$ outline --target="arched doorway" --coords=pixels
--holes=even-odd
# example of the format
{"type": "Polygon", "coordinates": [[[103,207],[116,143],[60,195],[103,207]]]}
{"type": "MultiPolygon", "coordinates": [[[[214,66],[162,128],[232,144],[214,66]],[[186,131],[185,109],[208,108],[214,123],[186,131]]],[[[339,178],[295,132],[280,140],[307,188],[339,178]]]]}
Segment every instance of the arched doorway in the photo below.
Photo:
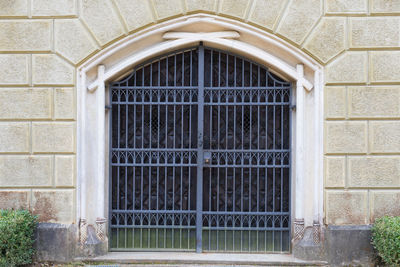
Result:
{"type": "Polygon", "coordinates": [[[290,208],[290,163],[291,159],[290,132],[292,84],[271,73],[266,67],[234,54],[213,48],[204,47],[201,42],[199,46],[179,50],[154,58],[139,65],[125,77],[110,83],[111,120],[110,125],[110,181],[109,238],[111,250],[151,250],[281,252],[290,250],[291,213],[290,208]]]}

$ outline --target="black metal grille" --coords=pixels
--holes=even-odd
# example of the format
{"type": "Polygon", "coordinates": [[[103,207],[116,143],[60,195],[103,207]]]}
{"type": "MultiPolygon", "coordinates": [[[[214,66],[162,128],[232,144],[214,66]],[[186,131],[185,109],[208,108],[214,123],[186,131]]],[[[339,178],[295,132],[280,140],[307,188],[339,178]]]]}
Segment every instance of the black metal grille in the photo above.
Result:
{"type": "Polygon", "coordinates": [[[290,112],[291,84],[282,80],[258,64],[225,52],[200,46],[175,52],[153,60],[139,66],[127,77],[110,85],[112,109],[110,162],[111,172],[110,246],[112,250],[182,250],[271,252],[276,251],[288,251],[290,247],[290,112]]]}

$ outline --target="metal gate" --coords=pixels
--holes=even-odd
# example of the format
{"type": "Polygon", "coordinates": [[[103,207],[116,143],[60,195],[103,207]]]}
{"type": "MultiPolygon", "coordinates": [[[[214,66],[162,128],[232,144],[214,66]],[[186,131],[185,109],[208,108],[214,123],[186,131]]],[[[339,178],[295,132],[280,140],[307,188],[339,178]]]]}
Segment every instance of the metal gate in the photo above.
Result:
{"type": "Polygon", "coordinates": [[[291,84],[278,77],[262,66],[238,56],[201,45],[197,47],[173,52],[140,65],[127,77],[110,85],[111,116],[110,129],[110,247],[113,251],[149,250],[275,252],[290,251],[290,114],[291,84]]]}

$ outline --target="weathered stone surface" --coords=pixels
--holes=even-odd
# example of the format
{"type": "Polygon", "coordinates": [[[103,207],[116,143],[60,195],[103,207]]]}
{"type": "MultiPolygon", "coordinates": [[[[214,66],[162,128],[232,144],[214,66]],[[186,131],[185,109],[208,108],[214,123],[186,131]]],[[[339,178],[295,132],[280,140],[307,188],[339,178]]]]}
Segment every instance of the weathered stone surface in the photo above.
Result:
{"type": "Polygon", "coordinates": [[[28,1],[26,0],[0,0],[0,17],[27,17],[28,15],[28,1]]]}
{"type": "Polygon", "coordinates": [[[136,29],[144,26],[153,22],[154,20],[151,8],[151,3],[147,0],[117,0],[115,1],[120,12],[127,25],[129,31],[132,31],[136,29]]]}
{"type": "Polygon", "coordinates": [[[367,83],[368,57],[367,52],[347,52],[337,58],[326,66],[326,83],[346,83],[344,84],[353,83],[367,83]]]}
{"type": "Polygon", "coordinates": [[[27,55],[4,54],[0,54],[0,83],[7,85],[25,85],[29,83],[29,77],[28,64],[29,56],[27,55]]]}
{"type": "Polygon", "coordinates": [[[48,55],[33,55],[32,72],[33,72],[32,76],[33,84],[38,85],[74,85],[74,67],[72,66],[56,55],[52,54],[48,55]]]}
{"type": "Polygon", "coordinates": [[[50,51],[51,49],[52,24],[50,20],[2,20],[0,23],[0,51],[50,51]]]}
{"type": "Polygon", "coordinates": [[[196,0],[186,0],[187,9],[189,12],[192,11],[196,11],[200,10],[205,11],[215,11],[217,7],[217,0],[204,0],[200,1],[196,0]]]}
{"type": "Polygon", "coordinates": [[[352,224],[368,224],[369,222],[367,214],[368,214],[367,205],[368,201],[367,197],[368,195],[367,191],[339,191],[327,190],[326,193],[326,216],[327,224],[339,225],[352,224]]]}
{"type": "Polygon", "coordinates": [[[296,43],[300,44],[316,22],[322,14],[321,9],[322,4],[320,0],[312,0],[308,1],[300,0],[293,0],[290,4],[281,24],[278,29],[278,33],[282,35],[296,43]]]}
{"type": "Polygon", "coordinates": [[[344,226],[328,225],[325,234],[325,247],[327,255],[325,259],[329,262],[329,266],[371,266],[369,267],[375,266],[376,256],[374,249],[371,243],[371,225],[348,225],[344,226]]]}
{"type": "Polygon", "coordinates": [[[398,0],[371,0],[371,13],[400,13],[400,1],[398,0]]]}
{"type": "Polygon", "coordinates": [[[248,7],[249,1],[247,0],[222,0],[221,13],[232,16],[240,18],[243,18],[245,14],[248,7]]]}
{"type": "Polygon", "coordinates": [[[0,156],[0,185],[6,187],[17,187],[46,186],[51,186],[52,184],[53,171],[52,164],[52,156],[10,156],[0,156]]]}
{"type": "Polygon", "coordinates": [[[74,123],[65,122],[61,123],[53,122],[34,122],[32,125],[32,150],[35,152],[74,152],[74,138],[75,134],[74,127],[74,123]]]}
{"type": "Polygon", "coordinates": [[[400,122],[396,121],[370,121],[369,125],[370,151],[372,153],[400,153],[400,122]]]}
{"type": "Polygon", "coordinates": [[[54,118],[57,119],[74,119],[75,115],[75,108],[74,89],[72,88],[56,88],[54,91],[54,118]]]}
{"type": "Polygon", "coordinates": [[[97,47],[92,39],[79,20],[75,19],[66,19],[64,20],[55,20],[54,24],[55,30],[55,47],[56,51],[74,63],[77,63],[95,51],[97,47]]]}
{"type": "Polygon", "coordinates": [[[338,54],[345,49],[345,18],[323,18],[319,23],[305,43],[305,48],[322,61],[326,62],[338,54]]]}
{"type": "Polygon", "coordinates": [[[12,88],[7,88],[3,89],[0,89],[0,119],[51,119],[51,106],[52,98],[51,89],[24,89],[20,88],[16,89],[12,88]]]}
{"type": "Polygon", "coordinates": [[[184,8],[182,5],[182,1],[180,0],[154,0],[154,5],[158,20],[159,19],[163,19],[168,17],[175,16],[181,14],[183,14],[184,10],[184,8]]]}
{"type": "Polygon", "coordinates": [[[41,190],[32,190],[32,202],[31,207],[33,213],[39,216],[39,222],[56,222],[60,223],[69,224],[74,222],[74,216],[73,212],[74,208],[74,189],[52,190],[41,190]]]}
{"type": "Polygon", "coordinates": [[[56,156],[55,159],[55,182],[56,186],[61,187],[71,187],[74,185],[75,163],[75,157],[73,156],[56,156]]]}
{"type": "Polygon", "coordinates": [[[29,209],[30,205],[30,190],[13,190],[7,189],[3,191],[0,191],[0,209],[29,209]]]}
{"type": "Polygon", "coordinates": [[[348,178],[350,187],[393,187],[400,186],[400,159],[395,157],[349,157],[348,162],[349,172],[349,176],[348,178]]]}
{"type": "Polygon", "coordinates": [[[78,253],[78,247],[79,243],[77,242],[79,233],[78,229],[76,224],[69,224],[69,225],[50,223],[39,223],[37,229],[35,233],[35,241],[34,245],[35,253],[35,260],[39,262],[63,262],[68,263],[73,261],[76,256],[80,256],[78,253]]]}
{"type": "Polygon", "coordinates": [[[287,1],[285,0],[257,0],[254,9],[250,15],[249,20],[250,21],[272,30],[276,23],[279,16],[282,12],[285,5],[287,1]]]}
{"type": "Polygon", "coordinates": [[[345,187],[346,167],[345,157],[325,157],[325,187],[345,187]]]}
{"type": "Polygon", "coordinates": [[[326,3],[326,9],[327,13],[333,13],[331,14],[342,13],[366,13],[368,8],[368,0],[327,0],[326,3]]]}
{"type": "Polygon", "coordinates": [[[394,117],[400,117],[400,88],[396,87],[348,87],[348,97],[349,105],[348,107],[349,117],[354,118],[371,118],[394,117]]]}
{"type": "Polygon", "coordinates": [[[400,30],[399,24],[400,22],[399,18],[390,17],[384,18],[373,18],[370,17],[366,18],[350,18],[350,46],[356,48],[381,47],[395,47],[399,46],[400,30]]]}
{"type": "Polygon", "coordinates": [[[50,0],[35,0],[33,1],[32,2],[32,15],[35,17],[58,17],[56,16],[67,17],[75,16],[77,15],[76,0],[56,0],[58,1],[50,0]]]}
{"type": "Polygon", "coordinates": [[[400,69],[398,65],[400,61],[400,51],[372,51],[370,55],[371,61],[370,59],[371,65],[370,67],[371,79],[372,82],[400,82],[400,69]]]}
{"type": "Polygon", "coordinates": [[[350,153],[367,153],[367,126],[366,122],[355,122],[326,122],[326,130],[325,145],[326,153],[339,153],[343,154],[350,153]]]}
{"type": "Polygon", "coordinates": [[[0,152],[18,153],[23,152],[29,152],[30,137],[29,122],[0,122],[0,152]]]}
{"type": "Polygon", "coordinates": [[[123,35],[124,33],[123,27],[119,19],[117,14],[114,10],[111,1],[103,0],[82,0],[81,3],[82,17],[85,22],[96,37],[101,45],[104,45],[117,38],[123,35]]]}
{"type": "Polygon", "coordinates": [[[325,94],[324,92],[325,100],[325,117],[328,118],[345,118],[346,116],[346,88],[344,87],[334,87],[329,86],[325,87],[325,94]]]}
{"type": "Polygon", "coordinates": [[[385,215],[394,216],[400,216],[400,205],[397,204],[400,203],[400,192],[397,190],[378,190],[376,191],[371,191],[370,194],[371,217],[371,222],[374,222],[376,219],[385,215]]]}

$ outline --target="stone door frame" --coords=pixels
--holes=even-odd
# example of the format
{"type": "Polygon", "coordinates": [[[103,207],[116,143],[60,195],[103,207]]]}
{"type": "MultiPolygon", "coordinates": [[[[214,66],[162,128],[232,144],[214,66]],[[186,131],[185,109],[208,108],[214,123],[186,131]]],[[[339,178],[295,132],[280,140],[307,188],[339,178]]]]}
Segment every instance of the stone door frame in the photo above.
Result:
{"type": "Polygon", "coordinates": [[[78,105],[77,120],[77,211],[76,218],[80,225],[80,239],[83,244],[87,237],[87,225],[95,226],[97,237],[103,241],[107,240],[108,188],[108,113],[106,108],[107,82],[114,80],[131,70],[133,66],[153,57],[174,50],[195,45],[202,41],[205,45],[226,50],[253,60],[268,67],[273,72],[294,83],[294,93],[292,133],[292,176],[291,216],[294,220],[292,226],[292,236],[294,240],[302,238],[305,227],[314,227],[314,241],[319,242],[320,226],[324,217],[323,208],[323,67],[316,61],[296,47],[272,34],[242,22],[209,14],[195,14],[169,20],[147,28],[124,38],[104,49],[84,62],[77,70],[77,101],[78,105]]]}

